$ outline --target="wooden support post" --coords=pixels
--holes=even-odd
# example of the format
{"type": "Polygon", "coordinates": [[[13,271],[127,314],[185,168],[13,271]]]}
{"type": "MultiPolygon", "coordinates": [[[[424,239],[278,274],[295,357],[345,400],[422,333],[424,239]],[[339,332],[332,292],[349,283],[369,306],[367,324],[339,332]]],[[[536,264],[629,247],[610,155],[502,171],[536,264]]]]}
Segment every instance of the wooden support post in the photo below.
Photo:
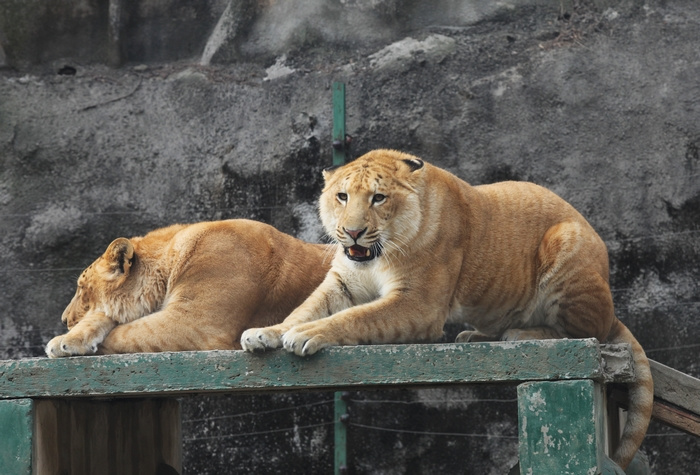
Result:
{"type": "Polygon", "coordinates": [[[34,402],[30,399],[0,400],[0,427],[2,431],[0,438],[0,474],[30,475],[32,471],[32,461],[34,402]]]}
{"type": "Polygon", "coordinates": [[[624,473],[609,461],[604,453],[604,420],[605,414],[603,392],[601,385],[590,380],[573,380],[569,381],[529,382],[518,386],[519,439],[520,474],[603,474],[624,473]]]}
{"type": "MultiPolygon", "coordinates": [[[[69,399],[44,399],[34,401],[34,447],[33,474],[68,473],[75,475],[103,474],[108,475],[136,475],[144,473],[182,473],[181,425],[179,400],[163,398],[134,399],[111,400],[69,399]]],[[[0,468],[0,473],[16,473],[13,471],[5,471],[0,468]]]]}

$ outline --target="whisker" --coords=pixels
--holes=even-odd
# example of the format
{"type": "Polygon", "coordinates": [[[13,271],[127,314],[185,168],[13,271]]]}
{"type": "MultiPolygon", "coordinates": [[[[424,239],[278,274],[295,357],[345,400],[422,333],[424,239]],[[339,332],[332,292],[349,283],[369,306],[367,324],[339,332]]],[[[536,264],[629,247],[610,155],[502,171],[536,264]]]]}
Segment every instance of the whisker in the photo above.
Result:
{"type": "Polygon", "coordinates": [[[332,262],[333,259],[337,250],[337,246],[341,244],[330,235],[326,233],[326,235],[331,242],[329,243],[330,245],[324,250],[323,259],[324,265],[328,261],[332,262]]]}
{"type": "Polygon", "coordinates": [[[396,250],[399,253],[404,257],[408,257],[408,254],[402,246],[400,246],[391,240],[387,240],[385,244],[386,247],[396,250]]]}
{"type": "Polygon", "coordinates": [[[386,261],[389,268],[389,269],[393,269],[394,265],[394,261],[392,258],[391,254],[385,253],[383,252],[386,247],[384,242],[378,240],[377,245],[382,251],[382,255],[385,256],[386,261]]]}
{"type": "Polygon", "coordinates": [[[392,240],[397,241],[401,244],[406,247],[409,247],[409,242],[406,241],[402,236],[398,235],[397,235],[393,237],[392,240]]]}

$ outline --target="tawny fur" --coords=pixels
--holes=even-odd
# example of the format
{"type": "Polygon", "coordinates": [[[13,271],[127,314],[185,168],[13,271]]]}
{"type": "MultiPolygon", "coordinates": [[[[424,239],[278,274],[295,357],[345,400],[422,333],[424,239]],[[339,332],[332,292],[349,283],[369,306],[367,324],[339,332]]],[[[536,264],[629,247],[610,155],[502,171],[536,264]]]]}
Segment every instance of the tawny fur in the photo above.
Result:
{"type": "Polygon", "coordinates": [[[240,349],[239,339],[243,330],[252,326],[262,326],[280,322],[320,284],[330,266],[328,246],[305,243],[264,224],[246,220],[230,220],[187,225],[176,225],[156,230],[142,237],[116,239],[98,259],[80,275],[76,293],[61,317],[70,329],[68,333],[52,338],[45,351],[49,357],[91,354],[230,349],[240,349]]]}
{"type": "Polygon", "coordinates": [[[650,418],[653,399],[653,386],[647,359],[639,343],[615,316],[610,288],[607,248],[599,236],[575,209],[553,193],[532,183],[508,182],[473,187],[449,173],[412,156],[393,151],[377,150],[325,175],[326,184],[320,200],[320,215],[328,234],[338,242],[331,270],[319,288],[281,324],[244,331],[241,342],[247,351],[281,347],[300,355],[309,355],[328,345],[428,341],[441,338],[445,321],[467,322],[478,330],[460,333],[458,341],[596,337],[600,342],[626,342],[632,345],[638,380],[631,388],[629,417],[615,461],[625,468],[642,442],[650,418]]]}

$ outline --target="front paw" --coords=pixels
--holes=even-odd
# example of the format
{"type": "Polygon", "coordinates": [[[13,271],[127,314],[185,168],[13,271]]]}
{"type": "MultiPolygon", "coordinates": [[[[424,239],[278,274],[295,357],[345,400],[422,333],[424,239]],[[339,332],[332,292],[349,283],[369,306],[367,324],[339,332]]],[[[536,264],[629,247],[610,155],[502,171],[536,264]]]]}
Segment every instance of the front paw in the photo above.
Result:
{"type": "Polygon", "coordinates": [[[240,342],[243,349],[249,352],[264,351],[268,349],[274,349],[282,347],[282,339],[281,341],[282,331],[276,326],[270,326],[272,327],[256,328],[252,328],[247,330],[242,333],[240,342]]]}
{"type": "Polygon", "coordinates": [[[61,348],[61,343],[65,335],[59,335],[50,340],[46,346],[45,350],[46,354],[49,358],[57,358],[59,357],[70,356],[64,352],[61,348]]]}
{"type": "Polygon", "coordinates": [[[300,325],[289,330],[282,337],[282,342],[284,347],[287,351],[292,352],[299,356],[305,356],[313,354],[325,347],[333,345],[333,343],[322,334],[317,331],[313,330],[313,324],[308,325],[300,325]]]}
{"type": "Polygon", "coordinates": [[[60,335],[50,340],[45,349],[46,353],[49,358],[67,357],[68,356],[94,354],[97,350],[97,342],[84,341],[81,339],[75,338],[68,334],[60,335]]]}

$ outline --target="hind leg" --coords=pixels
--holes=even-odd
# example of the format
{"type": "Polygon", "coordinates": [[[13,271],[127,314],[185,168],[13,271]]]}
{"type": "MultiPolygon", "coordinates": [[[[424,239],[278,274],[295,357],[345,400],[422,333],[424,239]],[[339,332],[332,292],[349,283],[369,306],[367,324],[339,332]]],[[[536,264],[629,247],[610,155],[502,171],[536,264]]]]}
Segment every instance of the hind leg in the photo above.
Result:
{"type": "Polygon", "coordinates": [[[583,274],[577,279],[570,283],[568,290],[561,299],[557,316],[557,325],[567,337],[582,338],[593,337],[602,342],[606,341],[611,328],[615,320],[612,296],[607,282],[598,274],[591,273],[587,275],[583,274]]]}
{"type": "Polygon", "coordinates": [[[585,338],[595,337],[601,342],[606,341],[614,318],[615,320],[610,292],[606,283],[598,276],[594,275],[585,277],[586,285],[581,282],[581,278],[575,279],[564,287],[562,292],[558,294],[556,305],[552,306],[555,313],[547,320],[552,325],[508,329],[501,335],[500,340],[507,341],[542,339],[585,338]]]}
{"type": "Polygon", "coordinates": [[[615,319],[612,298],[608,281],[608,259],[606,246],[593,229],[583,223],[565,222],[550,228],[544,237],[538,250],[538,278],[540,289],[544,298],[540,309],[544,316],[544,326],[551,328],[551,331],[543,331],[542,336],[546,338],[577,338],[594,337],[601,341],[605,341],[615,319]]]}
{"type": "Polygon", "coordinates": [[[545,233],[537,253],[537,279],[541,301],[534,317],[529,320],[530,325],[507,329],[499,339],[508,341],[534,339],[583,338],[594,337],[603,343],[606,339],[615,319],[612,298],[608,282],[608,263],[607,250],[604,243],[590,226],[577,222],[563,222],[552,227],[545,233]]]}

